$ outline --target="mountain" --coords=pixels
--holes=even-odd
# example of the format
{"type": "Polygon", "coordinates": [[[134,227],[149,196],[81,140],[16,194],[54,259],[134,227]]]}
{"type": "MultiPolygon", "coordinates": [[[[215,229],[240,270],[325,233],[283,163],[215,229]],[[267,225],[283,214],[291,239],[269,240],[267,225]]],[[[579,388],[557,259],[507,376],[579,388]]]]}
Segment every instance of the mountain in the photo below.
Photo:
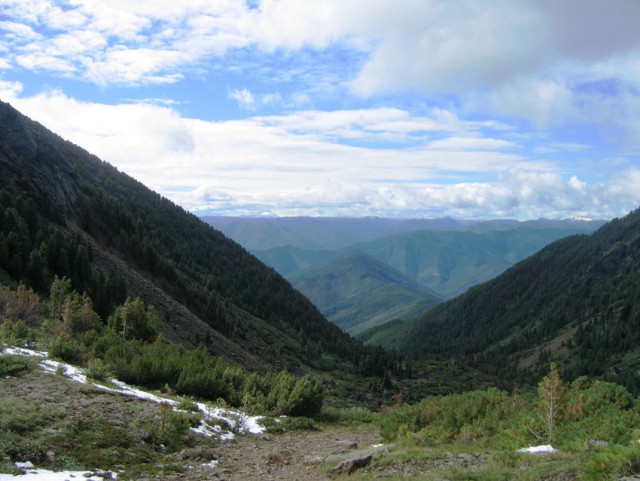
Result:
{"type": "Polygon", "coordinates": [[[410,354],[424,356],[461,357],[503,377],[531,377],[530,371],[541,372],[547,369],[550,360],[555,361],[568,377],[583,375],[600,376],[620,383],[637,393],[640,382],[640,210],[635,210],[623,218],[611,221],[591,235],[577,235],[554,242],[538,253],[522,261],[495,279],[471,289],[464,295],[435,307],[417,319],[384,336],[383,344],[395,346],[410,354]]]}
{"type": "Polygon", "coordinates": [[[168,340],[190,347],[203,345],[248,367],[285,366],[297,371],[317,366],[323,356],[356,367],[364,358],[380,372],[384,369],[381,351],[365,348],[323,317],[317,309],[285,279],[250,254],[245,249],[184,210],[113,167],[27,118],[7,104],[0,103],[0,281],[13,285],[23,281],[45,295],[54,276],[68,276],[78,292],[87,291],[103,319],[128,296],[138,297],[155,306],[160,315],[162,332],[168,340]]]}
{"type": "Polygon", "coordinates": [[[536,252],[553,241],[578,233],[590,232],[596,228],[592,225],[578,224],[572,227],[567,222],[566,227],[529,227],[528,222],[526,228],[518,224],[508,230],[494,229],[483,232],[435,230],[422,230],[396,234],[372,241],[359,243],[337,250],[316,250],[291,247],[278,247],[263,251],[253,252],[257,257],[291,280],[295,277],[297,271],[321,264],[350,252],[362,252],[395,269],[413,280],[422,284],[444,298],[452,298],[473,286],[495,277],[517,262],[536,252]]]}
{"type": "Polygon", "coordinates": [[[591,232],[602,225],[605,221],[572,219],[554,220],[542,219],[529,221],[503,220],[477,220],[445,218],[427,219],[395,219],[374,217],[358,218],[296,217],[267,217],[263,218],[202,216],[201,219],[231,238],[252,252],[263,252],[282,247],[289,247],[307,250],[340,250],[358,243],[368,242],[398,234],[424,230],[437,231],[454,231],[483,232],[522,229],[558,229],[570,231],[574,233],[591,232]]]}
{"type": "Polygon", "coordinates": [[[288,278],[301,270],[322,264],[342,255],[346,252],[353,252],[349,249],[339,250],[325,250],[305,249],[297,247],[287,246],[279,246],[263,251],[253,251],[254,255],[267,265],[271,266],[279,273],[288,278]]]}
{"type": "Polygon", "coordinates": [[[426,230],[399,234],[363,244],[357,244],[351,247],[360,250],[398,270],[409,277],[425,285],[445,298],[451,298],[462,293],[471,287],[495,277],[517,262],[533,254],[551,242],[577,232],[571,229],[531,228],[520,227],[509,230],[495,230],[484,232],[426,230]]]}
{"type": "Polygon", "coordinates": [[[441,298],[425,286],[367,255],[359,252],[350,252],[319,265],[298,272],[289,278],[292,284],[312,301],[328,319],[354,336],[364,330],[397,319],[407,320],[414,317],[428,308],[440,302],[441,298]]]}
{"type": "Polygon", "coordinates": [[[425,229],[438,230],[467,230],[479,221],[446,218],[434,219],[395,219],[372,217],[361,218],[323,217],[244,218],[203,216],[202,219],[251,251],[263,251],[279,247],[290,246],[295,248],[329,250],[341,249],[356,243],[374,240],[398,233],[425,229]]]}

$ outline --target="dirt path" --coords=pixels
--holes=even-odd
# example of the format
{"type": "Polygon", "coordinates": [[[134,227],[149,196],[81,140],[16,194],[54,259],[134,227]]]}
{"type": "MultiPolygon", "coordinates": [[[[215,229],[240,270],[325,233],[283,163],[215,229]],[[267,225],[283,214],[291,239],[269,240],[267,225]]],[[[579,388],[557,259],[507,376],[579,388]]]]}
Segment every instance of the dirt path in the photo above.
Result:
{"type": "Polygon", "coordinates": [[[252,480],[281,480],[285,481],[304,480],[330,480],[326,467],[318,465],[327,455],[347,452],[353,449],[349,444],[357,443],[357,448],[365,448],[380,442],[378,428],[374,426],[366,426],[355,429],[333,427],[316,431],[297,431],[276,435],[248,436],[238,437],[235,441],[223,443],[217,448],[218,464],[214,467],[196,466],[179,476],[179,479],[196,480],[222,480],[229,481],[252,480]]]}

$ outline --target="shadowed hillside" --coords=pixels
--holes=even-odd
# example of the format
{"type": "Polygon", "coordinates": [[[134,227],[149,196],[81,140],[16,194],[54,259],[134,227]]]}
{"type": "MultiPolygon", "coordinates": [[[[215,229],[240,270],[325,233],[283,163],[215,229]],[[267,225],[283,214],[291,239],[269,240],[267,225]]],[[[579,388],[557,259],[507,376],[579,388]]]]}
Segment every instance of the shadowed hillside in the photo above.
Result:
{"type": "Polygon", "coordinates": [[[472,289],[466,294],[432,309],[423,316],[407,325],[402,332],[394,331],[383,343],[400,347],[414,354],[424,356],[460,356],[495,373],[512,378],[517,375],[519,369],[543,371],[551,360],[556,360],[565,373],[573,377],[584,374],[601,376],[622,383],[635,392],[639,386],[640,348],[640,225],[640,210],[635,210],[625,217],[609,222],[592,235],[573,236],[553,243],[537,254],[521,262],[495,279],[472,289]]]}
{"type": "Polygon", "coordinates": [[[314,365],[322,354],[347,359],[365,372],[364,359],[381,371],[380,352],[366,349],[324,318],[314,306],[273,269],[267,267],[240,246],[184,210],[113,167],[23,116],[7,104],[0,103],[0,228],[0,281],[10,284],[25,282],[44,293],[55,276],[68,276],[78,291],[86,291],[95,302],[97,311],[103,318],[127,296],[138,296],[157,307],[161,315],[162,329],[167,338],[187,346],[205,345],[250,367],[265,363],[299,369],[314,365]]]}

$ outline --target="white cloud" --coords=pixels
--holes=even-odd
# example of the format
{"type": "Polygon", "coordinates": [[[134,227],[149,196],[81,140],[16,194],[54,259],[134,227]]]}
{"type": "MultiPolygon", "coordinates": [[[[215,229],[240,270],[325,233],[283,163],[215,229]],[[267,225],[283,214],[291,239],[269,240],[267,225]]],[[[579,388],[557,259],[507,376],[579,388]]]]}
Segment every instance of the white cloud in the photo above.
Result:
{"type": "Polygon", "coordinates": [[[15,82],[7,81],[0,80],[0,98],[6,100],[4,101],[15,99],[21,93],[23,89],[23,85],[19,82],[15,82]]]}
{"type": "Polygon", "coordinates": [[[118,47],[110,50],[103,59],[96,61],[89,61],[86,76],[99,85],[108,85],[114,83],[130,84],[149,83],[175,83],[184,77],[180,72],[169,73],[161,73],[170,65],[177,65],[181,63],[184,55],[180,52],[168,50],[148,49],[144,48],[132,49],[124,47],[118,47]]]}
{"type": "Polygon", "coordinates": [[[455,151],[468,150],[495,150],[508,149],[516,147],[514,143],[506,140],[489,138],[467,137],[448,137],[450,138],[441,139],[429,142],[428,147],[431,150],[451,150],[455,151]]]}
{"type": "Polygon", "coordinates": [[[17,41],[23,42],[35,40],[41,38],[30,26],[15,22],[7,21],[0,21],[0,30],[4,30],[3,36],[4,35],[17,41]]]}
{"type": "Polygon", "coordinates": [[[344,94],[344,84],[363,97],[410,90],[437,98],[441,95],[454,96],[465,113],[491,112],[529,121],[539,129],[587,120],[610,130],[610,124],[638,144],[640,116],[637,109],[623,107],[638,104],[637,80],[640,74],[640,46],[636,35],[640,6],[636,0],[617,0],[614,5],[595,0],[499,0],[491,2],[432,0],[317,0],[310,4],[296,0],[264,0],[253,9],[243,0],[129,1],[71,0],[63,8],[53,0],[4,0],[2,8],[5,18],[0,48],[7,53],[0,66],[5,70],[16,64],[27,69],[77,77],[104,86],[178,83],[215,57],[224,64],[225,55],[236,49],[254,49],[254,58],[277,57],[307,48],[322,52],[334,48],[357,53],[333,73],[309,67],[289,66],[273,69],[273,78],[278,71],[282,82],[295,78],[304,85],[295,93],[254,95],[252,106],[279,104],[293,106],[311,105],[318,96],[344,94]],[[611,81],[621,83],[617,92],[604,95],[597,85],[611,81]]]}
{"type": "Polygon", "coordinates": [[[369,60],[351,85],[355,92],[368,96],[378,92],[409,88],[431,93],[457,92],[496,84],[539,62],[532,53],[539,51],[544,25],[539,16],[526,1],[503,1],[484,3],[461,1],[454,3],[439,1],[408,2],[391,14],[391,4],[387,4],[375,24],[380,33],[379,40],[369,60]],[[383,17],[392,14],[391,22],[383,17]]]}
{"type": "Polygon", "coordinates": [[[380,109],[328,112],[305,111],[282,116],[258,117],[235,121],[215,122],[184,118],[168,107],[148,103],[109,105],[75,101],[57,90],[31,97],[20,97],[20,84],[0,83],[0,95],[23,112],[189,209],[230,214],[253,214],[260,213],[322,215],[442,216],[483,217],[510,216],[523,218],[576,216],[607,217],[621,214],[640,203],[640,170],[623,162],[610,168],[610,175],[598,184],[590,183],[575,174],[561,175],[562,167],[551,162],[528,159],[512,151],[520,146],[514,142],[492,137],[482,137],[480,129],[470,138],[457,136],[457,130],[447,131],[448,127],[459,127],[458,122],[443,125],[438,133],[441,138],[428,145],[408,147],[398,144],[382,149],[349,146],[334,142],[336,124],[354,132],[363,131],[366,135],[405,134],[426,125],[435,128],[437,118],[448,118],[442,111],[431,111],[429,116],[417,117],[399,109],[380,109]],[[480,180],[473,182],[459,179],[474,174],[480,180]]]}
{"type": "Polygon", "coordinates": [[[561,83],[554,81],[545,81],[523,76],[495,90],[491,97],[492,101],[500,112],[511,117],[529,119],[538,129],[544,129],[552,125],[562,124],[571,118],[575,118],[578,110],[574,104],[574,95],[570,89],[561,83]]]}
{"type": "Polygon", "coordinates": [[[245,89],[235,89],[229,92],[229,97],[237,102],[241,109],[248,110],[254,110],[256,102],[254,97],[252,93],[248,89],[244,88],[245,89]]]}

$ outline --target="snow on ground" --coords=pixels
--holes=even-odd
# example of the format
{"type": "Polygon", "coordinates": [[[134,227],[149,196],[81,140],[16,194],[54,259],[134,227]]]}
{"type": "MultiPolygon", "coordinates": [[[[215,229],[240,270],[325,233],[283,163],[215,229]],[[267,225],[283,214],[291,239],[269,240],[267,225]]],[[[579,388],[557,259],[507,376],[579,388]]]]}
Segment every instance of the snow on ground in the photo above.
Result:
{"type": "Polygon", "coordinates": [[[527,448],[522,448],[518,450],[517,451],[517,452],[528,453],[557,453],[558,451],[550,445],[540,445],[538,446],[531,446],[527,448]]]}
{"type": "MultiPolygon", "coordinates": [[[[166,403],[175,407],[179,403],[172,399],[138,389],[114,378],[109,378],[108,383],[116,388],[92,382],[87,379],[83,369],[61,362],[47,359],[49,353],[22,348],[8,347],[2,350],[2,354],[11,355],[19,355],[33,357],[46,358],[40,361],[40,365],[46,372],[62,374],[73,381],[91,385],[95,387],[106,391],[129,396],[158,403],[166,403]]],[[[226,421],[234,432],[242,434],[261,434],[265,429],[259,424],[260,416],[249,416],[242,412],[214,407],[207,404],[199,402],[195,404],[204,415],[206,419],[216,419],[226,421]]],[[[210,429],[195,430],[210,437],[215,432],[224,440],[233,439],[233,433],[223,431],[217,426],[206,426],[210,429]]]]}
{"type": "MultiPolygon", "coordinates": [[[[16,467],[23,470],[25,474],[17,476],[8,474],[0,474],[0,481],[67,481],[75,479],[79,479],[89,481],[104,481],[105,477],[99,475],[95,475],[91,472],[83,471],[63,471],[57,472],[41,469],[35,469],[32,463],[28,462],[23,463],[16,463],[16,467]]],[[[112,479],[110,476],[106,479],[112,479]]]]}
{"type": "MultiPolygon", "coordinates": [[[[7,347],[2,350],[0,354],[11,355],[17,355],[40,358],[44,358],[39,363],[42,369],[48,373],[61,374],[73,381],[85,384],[90,384],[95,387],[106,391],[129,396],[157,403],[166,403],[174,407],[179,403],[175,400],[138,389],[111,377],[108,382],[112,387],[92,382],[88,380],[83,369],[61,362],[47,359],[49,353],[16,347],[7,347]]],[[[198,402],[194,403],[203,414],[205,418],[197,428],[191,428],[192,432],[209,437],[213,437],[222,441],[234,440],[234,433],[226,430],[214,423],[210,424],[206,421],[221,420],[226,422],[234,432],[241,434],[259,434],[265,431],[258,421],[262,418],[258,416],[250,416],[240,411],[236,411],[214,407],[207,404],[198,402]]],[[[55,472],[34,468],[32,464],[17,467],[25,470],[26,474],[16,478],[12,475],[0,474],[0,481],[6,481],[19,479],[19,481],[65,481],[75,478],[103,481],[103,477],[85,477],[87,472],[55,472]]],[[[214,467],[215,463],[211,462],[209,466],[214,467]]]]}

